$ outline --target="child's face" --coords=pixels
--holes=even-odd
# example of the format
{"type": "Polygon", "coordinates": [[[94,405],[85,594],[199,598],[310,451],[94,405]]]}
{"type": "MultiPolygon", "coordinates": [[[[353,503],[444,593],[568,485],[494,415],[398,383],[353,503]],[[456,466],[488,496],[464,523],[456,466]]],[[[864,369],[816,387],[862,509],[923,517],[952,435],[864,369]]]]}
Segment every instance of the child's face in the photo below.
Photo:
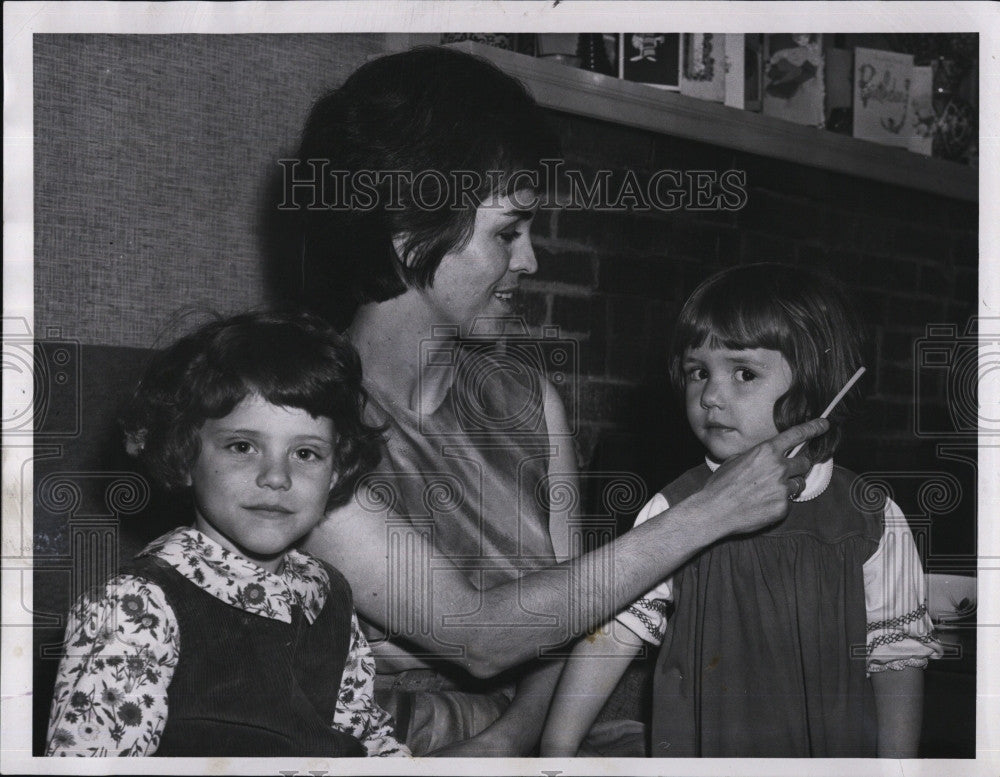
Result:
{"type": "Polygon", "coordinates": [[[270,571],[275,572],[287,549],[312,529],[323,517],[328,494],[335,479],[333,453],[335,440],[332,420],[326,417],[314,418],[304,410],[273,405],[256,394],[250,394],[224,418],[207,420],[198,432],[201,448],[189,475],[195,498],[197,528],[226,548],[237,552],[270,571]]]}
{"type": "Polygon", "coordinates": [[[773,419],[775,401],[788,390],[792,381],[792,371],[787,361],[779,351],[767,349],[730,350],[703,346],[685,350],[682,368],[685,376],[685,401],[688,420],[694,433],[707,449],[712,458],[720,462],[745,451],[777,434],[773,419]]]}

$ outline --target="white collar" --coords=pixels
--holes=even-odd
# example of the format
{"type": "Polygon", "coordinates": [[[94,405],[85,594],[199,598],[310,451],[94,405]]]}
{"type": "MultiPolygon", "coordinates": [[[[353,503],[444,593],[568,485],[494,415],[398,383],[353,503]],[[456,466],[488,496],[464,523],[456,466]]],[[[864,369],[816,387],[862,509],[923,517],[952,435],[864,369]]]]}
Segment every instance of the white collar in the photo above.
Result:
{"type": "MultiPolygon", "coordinates": [[[[833,459],[831,458],[813,465],[807,474],[805,487],[800,495],[791,501],[802,502],[811,500],[822,494],[828,486],[832,478],[833,468],[833,459]]],[[[706,456],[705,462],[712,472],[716,471],[721,465],[706,456]]]]}

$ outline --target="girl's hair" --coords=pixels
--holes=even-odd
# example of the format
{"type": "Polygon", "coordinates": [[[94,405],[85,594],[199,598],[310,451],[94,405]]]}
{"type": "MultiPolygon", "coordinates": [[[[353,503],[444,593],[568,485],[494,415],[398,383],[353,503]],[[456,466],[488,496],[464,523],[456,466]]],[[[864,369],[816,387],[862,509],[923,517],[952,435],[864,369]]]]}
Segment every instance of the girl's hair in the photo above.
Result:
{"type": "MultiPolygon", "coordinates": [[[[737,349],[765,348],[781,352],[794,373],[791,386],[774,404],[774,424],[779,431],[818,416],[862,364],[864,341],[863,325],[839,284],[831,277],[803,268],[773,263],[762,263],[731,268],[716,274],[701,283],[685,302],[673,335],[670,352],[671,381],[683,395],[684,387],[683,359],[686,349],[704,346],[737,349]]],[[[840,443],[844,425],[861,393],[855,386],[830,414],[830,431],[810,441],[805,449],[814,463],[830,459],[840,443]]]]}
{"type": "Polygon", "coordinates": [[[497,194],[509,194],[519,171],[539,172],[542,160],[557,156],[558,142],[546,125],[543,112],[520,83],[484,59],[446,48],[422,47],[379,58],[362,65],[340,87],[318,100],[308,117],[298,152],[297,180],[324,173],[326,204],[340,207],[316,206],[309,192],[298,191],[302,229],[303,293],[308,303],[322,311],[330,303],[348,321],[358,304],[388,300],[413,287],[430,287],[442,256],[466,243],[474,226],[476,206],[497,194]],[[470,173],[476,185],[460,198],[455,183],[460,172],[470,173]],[[444,194],[441,207],[427,207],[437,201],[444,194]],[[402,238],[398,255],[393,239],[402,238]]]}
{"type": "Polygon", "coordinates": [[[252,312],[210,322],[156,354],[148,365],[122,420],[127,449],[142,462],[155,482],[170,490],[183,489],[199,451],[198,431],[206,420],[225,417],[248,395],[257,394],[271,404],[304,410],[314,417],[329,417],[334,423],[334,466],[338,476],[326,506],[342,505],[352,494],[356,481],[379,461],[380,430],[364,424],[363,411],[367,396],[361,384],[361,364],[355,349],[325,321],[309,314],[252,312]]]}

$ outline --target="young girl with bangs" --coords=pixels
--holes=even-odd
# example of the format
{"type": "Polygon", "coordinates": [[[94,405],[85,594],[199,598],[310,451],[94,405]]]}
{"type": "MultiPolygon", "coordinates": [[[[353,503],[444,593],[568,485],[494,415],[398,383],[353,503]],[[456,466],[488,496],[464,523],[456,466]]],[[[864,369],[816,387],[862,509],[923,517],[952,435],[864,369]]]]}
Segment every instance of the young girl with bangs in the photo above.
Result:
{"type": "Polygon", "coordinates": [[[323,519],[324,511],[349,499],[355,484],[375,463],[379,431],[361,420],[365,399],[358,357],[347,341],[319,318],[303,314],[251,313],[211,322],[154,356],[136,392],[124,425],[129,452],[137,456],[153,481],[172,493],[190,522],[153,541],[103,586],[85,594],[72,606],[66,626],[66,654],[61,661],[51,709],[46,756],[93,756],[340,757],[410,755],[407,748],[396,740],[390,716],[374,702],[374,659],[354,613],[350,586],[339,570],[293,547],[323,519]]]}
{"type": "MultiPolygon", "coordinates": [[[[575,648],[561,678],[542,740],[542,755],[576,756],[583,738],[628,665],[646,642],[660,647],[653,678],[651,754],[656,757],[916,757],[922,710],[922,668],[942,651],[932,635],[921,563],[904,517],[895,503],[865,504],[856,475],[832,462],[857,390],[833,410],[829,432],[810,441],[805,451],[814,465],[789,497],[793,501],[785,520],[760,532],[726,538],[709,547],[575,648]]],[[[764,264],[730,268],[697,287],[682,309],[671,346],[671,378],[683,398],[690,427],[706,450],[705,461],[673,481],[642,508],[635,525],[666,511],[702,486],[725,462],[805,418],[815,418],[861,366],[861,327],[836,282],[801,268],[764,264]]]]}

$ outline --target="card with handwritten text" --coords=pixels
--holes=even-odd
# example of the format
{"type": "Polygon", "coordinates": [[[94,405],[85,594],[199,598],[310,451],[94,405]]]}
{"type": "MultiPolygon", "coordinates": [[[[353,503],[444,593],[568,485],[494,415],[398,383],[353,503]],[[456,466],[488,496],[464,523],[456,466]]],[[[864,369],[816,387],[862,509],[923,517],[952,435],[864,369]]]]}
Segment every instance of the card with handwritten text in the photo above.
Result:
{"type": "Polygon", "coordinates": [[[853,136],[892,146],[908,147],[915,127],[909,114],[911,107],[910,97],[913,66],[913,55],[863,48],[855,49],[854,67],[853,118],[853,136]]]}

